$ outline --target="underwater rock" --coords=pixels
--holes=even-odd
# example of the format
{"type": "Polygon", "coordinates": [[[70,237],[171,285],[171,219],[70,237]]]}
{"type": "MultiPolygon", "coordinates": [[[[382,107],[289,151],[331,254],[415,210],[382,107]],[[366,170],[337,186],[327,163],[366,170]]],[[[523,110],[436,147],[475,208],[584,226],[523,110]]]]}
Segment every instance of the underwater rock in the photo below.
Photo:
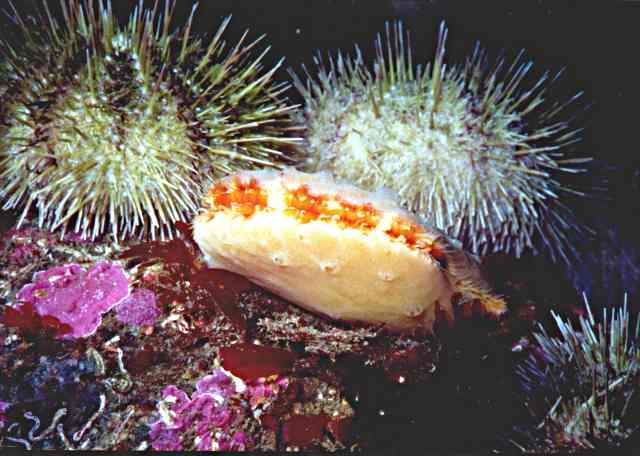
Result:
{"type": "Polygon", "coordinates": [[[254,380],[264,377],[268,377],[274,375],[280,375],[288,371],[292,366],[296,358],[295,354],[289,351],[267,346],[248,344],[235,344],[228,347],[222,347],[220,350],[221,361],[224,367],[235,375],[246,381],[254,380]]]}
{"type": "Polygon", "coordinates": [[[290,445],[304,447],[309,445],[315,440],[319,439],[322,435],[324,428],[330,423],[330,418],[323,414],[318,415],[295,415],[284,422],[282,429],[282,434],[284,442],[290,445]]]}
{"type": "Polygon", "coordinates": [[[94,333],[102,321],[101,316],[112,308],[129,295],[128,280],[121,266],[106,261],[95,264],[87,272],[79,264],[69,264],[54,267],[48,270],[35,273],[34,282],[22,288],[15,297],[19,303],[31,303],[40,316],[50,315],[71,326],[72,330],[70,336],[77,338],[89,336],[94,333]]]}
{"type": "MultiPolygon", "coordinates": [[[[121,314],[137,310],[133,304],[135,291],[104,318],[100,331],[90,338],[52,342],[64,352],[79,344],[92,346],[102,354],[109,379],[100,381],[111,386],[103,419],[82,444],[108,449],[147,448],[221,448],[267,450],[295,449],[331,451],[343,450],[353,446],[371,448],[363,430],[379,412],[378,397],[364,396],[357,400],[360,382],[370,382],[374,372],[379,373],[375,380],[389,390],[426,388],[439,368],[441,347],[436,335],[391,333],[380,326],[332,320],[294,305],[251,284],[240,276],[226,271],[206,268],[187,232],[181,232],[183,238],[134,245],[126,244],[114,253],[124,260],[123,268],[130,281],[153,293],[164,315],[156,324],[141,331],[123,327],[121,314]],[[200,390],[212,396],[229,397],[226,407],[233,411],[230,421],[211,434],[203,430],[199,441],[195,441],[197,422],[184,418],[184,426],[177,430],[159,424],[154,398],[162,398],[164,385],[172,385],[186,394],[191,403],[201,395],[194,383],[201,378],[200,390]],[[245,331],[237,331],[228,316],[231,312],[244,322],[245,331]],[[241,377],[246,389],[240,393],[228,379],[234,375],[241,377]],[[129,382],[126,392],[115,387],[124,376],[129,382]],[[361,367],[362,378],[348,375],[361,367]],[[126,423],[129,412],[125,405],[136,410],[126,423]],[[347,355],[352,355],[351,362],[340,362],[347,355]],[[212,371],[219,364],[227,370],[212,371]],[[248,345],[254,351],[240,350],[248,345]],[[157,435],[148,433],[155,426],[157,435]]],[[[63,420],[67,435],[80,428],[82,423],[69,424],[63,420]]],[[[58,439],[51,442],[52,448],[65,447],[64,441],[58,439]]],[[[171,408],[161,399],[158,408],[171,408]]],[[[43,417],[43,423],[51,422],[50,414],[43,417]]],[[[96,262],[89,257],[80,264],[96,262]]],[[[389,416],[394,411],[383,404],[389,416]]],[[[12,395],[0,399],[13,401],[12,395]]],[[[411,420],[398,417],[404,424],[411,420]]]]}
{"type": "Polygon", "coordinates": [[[104,397],[104,386],[96,380],[96,366],[87,355],[78,357],[72,353],[61,356],[41,356],[33,363],[21,363],[19,359],[15,359],[5,368],[0,371],[0,423],[4,421],[5,427],[0,424],[0,430],[4,433],[6,443],[11,442],[35,449],[51,449],[56,447],[58,437],[55,432],[56,423],[68,429],[81,429],[90,417],[95,413],[104,397]]]}
{"type": "Polygon", "coordinates": [[[31,302],[25,302],[18,309],[8,306],[4,307],[4,311],[0,317],[0,322],[9,327],[18,328],[22,335],[32,340],[42,340],[59,338],[71,332],[71,326],[61,322],[58,318],[48,315],[42,316],[36,312],[31,302]]]}

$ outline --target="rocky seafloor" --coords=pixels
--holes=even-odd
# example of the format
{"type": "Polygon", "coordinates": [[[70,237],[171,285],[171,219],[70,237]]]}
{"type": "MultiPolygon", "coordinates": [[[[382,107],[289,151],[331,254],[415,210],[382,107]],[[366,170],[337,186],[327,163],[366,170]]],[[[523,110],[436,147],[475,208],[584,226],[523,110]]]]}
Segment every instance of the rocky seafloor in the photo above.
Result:
{"type": "MultiPolygon", "coordinates": [[[[539,289],[540,277],[533,281],[507,257],[495,257],[484,264],[499,291],[509,298],[510,314],[499,322],[485,317],[473,303],[458,308],[455,325],[439,324],[434,334],[392,334],[379,327],[329,321],[298,308],[231,273],[205,267],[186,224],[182,224],[180,238],[168,241],[113,243],[108,236],[92,243],[73,235],[54,235],[30,225],[9,229],[0,242],[0,448],[138,450],[297,450],[314,451],[359,450],[474,449],[543,451],[570,448],[565,440],[553,441],[553,426],[531,421],[532,404],[524,400],[515,368],[531,355],[534,345],[531,330],[552,308],[580,314],[572,288],[555,294],[550,302],[539,289]]],[[[553,278],[553,267],[543,273],[553,278]]]]}

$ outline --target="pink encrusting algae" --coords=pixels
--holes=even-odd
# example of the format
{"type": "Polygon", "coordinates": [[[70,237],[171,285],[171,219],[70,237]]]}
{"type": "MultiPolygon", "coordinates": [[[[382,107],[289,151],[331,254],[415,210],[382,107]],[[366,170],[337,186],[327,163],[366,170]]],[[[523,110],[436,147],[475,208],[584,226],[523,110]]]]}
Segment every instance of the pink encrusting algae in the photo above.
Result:
{"type": "Polygon", "coordinates": [[[166,386],[162,393],[162,398],[158,404],[159,420],[151,424],[150,439],[153,450],[175,451],[193,449],[201,451],[240,451],[250,449],[253,444],[242,429],[243,422],[261,414],[260,409],[268,406],[271,400],[275,399],[280,390],[287,387],[288,381],[285,377],[273,381],[259,380],[254,382],[246,383],[218,368],[213,373],[202,378],[196,384],[196,390],[190,397],[186,392],[173,385],[166,386]]]}
{"type": "Polygon", "coordinates": [[[52,316],[71,327],[70,337],[76,338],[89,336],[94,333],[101,323],[103,315],[129,296],[129,284],[123,269],[120,265],[105,261],[97,263],[88,270],[77,264],[72,263],[54,267],[47,270],[38,272],[34,275],[33,282],[23,287],[16,295],[18,309],[29,302],[40,316],[52,316]]]}
{"type": "Polygon", "coordinates": [[[141,288],[134,291],[115,308],[116,312],[116,316],[118,320],[124,323],[137,326],[141,326],[145,325],[150,326],[154,324],[161,312],[156,303],[156,297],[152,290],[141,288]]]}

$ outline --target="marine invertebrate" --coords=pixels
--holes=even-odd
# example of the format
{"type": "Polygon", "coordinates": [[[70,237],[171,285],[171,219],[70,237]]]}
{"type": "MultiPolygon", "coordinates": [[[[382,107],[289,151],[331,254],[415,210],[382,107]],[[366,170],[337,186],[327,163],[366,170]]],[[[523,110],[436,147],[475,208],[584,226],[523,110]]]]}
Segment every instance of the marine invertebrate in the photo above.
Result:
{"type": "Polygon", "coordinates": [[[9,407],[10,403],[0,400],[0,429],[4,428],[7,421],[7,419],[4,413],[9,407]]]}
{"type": "Polygon", "coordinates": [[[67,408],[60,408],[54,415],[51,424],[43,430],[40,429],[41,424],[39,418],[30,412],[24,412],[23,417],[33,422],[33,427],[28,431],[27,438],[11,437],[7,437],[7,440],[16,443],[23,444],[26,450],[31,450],[33,445],[44,439],[50,435],[59,420],[67,414],[67,408]],[[40,431],[38,435],[34,433],[40,431]]]}
{"type": "Polygon", "coordinates": [[[327,170],[338,177],[370,190],[386,187],[398,192],[403,206],[427,218],[433,226],[462,241],[467,249],[479,255],[500,251],[513,252],[517,257],[526,249],[544,244],[554,259],[560,257],[567,261],[572,248],[567,233],[576,228],[569,210],[562,204],[561,194],[574,191],[556,180],[557,172],[575,173],[580,170],[575,166],[589,159],[565,155],[568,146],[578,140],[579,131],[557,117],[580,93],[565,103],[551,103],[545,100],[549,77],[546,72],[532,87],[521,87],[533,64],[521,62],[522,53],[509,65],[502,59],[489,69],[485,53],[478,45],[464,64],[452,66],[445,63],[446,25],[441,24],[434,61],[423,68],[413,64],[409,40],[400,23],[386,29],[386,41],[379,35],[376,44],[377,55],[372,72],[367,68],[358,47],[354,56],[329,58],[328,67],[318,56],[318,76],[313,78],[305,67],[306,84],[292,71],[296,86],[307,103],[300,117],[307,127],[306,142],[310,155],[305,166],[306,171],[327,170]]]}
{"type": "Polygon", "coordinates": [[[499,314],[505,310],[504,301],[492,295],[473,260],[438,231],[424,226],[387,196],[371,194],[348,184],[338,184],[327,175],[302,173],[289,169],[282,171],[258,171],[241,173],[214,183],[203,203],[204,208],[194,221],[194,238],[211,266],[223,268],[245,276],[254,282],[307,309],[335,319],[383,324],[395,329],[432,328],[438,310],[452,319],[452,298],[456,291],[468,299],[479,299],[490,313],[499,314]]]}
{"type": "Polygon", "coordinates": [[[3,63],[0,72],[0,196],[5,209],[22,209],[21,224],[33,209],[39,226],[63,232],[72,229],[91,239],[110,231],[116,239],[135,236],[172,237],[174,222],[188,219],[197,208],[202,176],[220,176],[242,169],[291,163],[290,146],[296,143],[288,118],[291,109],[281,96],[286,87],[271,80],[280,64],[265,72],[261,66],[262,54],[253,58],[250,53],[261,38],[246,44],[246,33],[234,47],[226,50],[222,35],[231,18],[226,18],[208,44],[191,35],[195,6],[185,25],[170,32],[171,18],[177,2],[167,0],[146,11],[140,1],[125,26],[118,24],[109,1],[61,0],[63,22],[56,20],[45,0],[38,18],[22,18],[14,8],[16,44],[9,39],[0,40],[3,63]]]}
{"type": "Polygon", "coordinates": [[[521,445],[528,445],[536,451],[591,449],[605,445],[613,447],[618,446],[640,427],[637,420],[638,404],[637,390],[640,379],[640,318],[636,317],[635,329],[626,299],[622,307],[603,310],[602,319],[597,324],[585,295],[585,302],[587,314],[579,318],[579,327],[575,328],[571,323],[552,312],[560,337],[551,337],[543,326],[533,335],[539,347],[518,370],[527,399],[526,404],[538,422],[534,433],[523,432],[528,442],[521,445]]]}
{"type": "Polygon", "coordinates": [[[40,271],[34,275],[34,282],[23,287],[17,294],[15,308],[19,311],[24,305],[32,306],[36,313],[43,317],[48,316],[53,317],[64,325],[65,333],[70,329],[68,336],[76,338],[89,336],[94,333],[102,321],[101,316],[129,296],[128,280],[121,266],[114,263],[103,261],[96,264],[86,271],[79,264],[68,264],[54,267],[45,271],[40,271]]]}

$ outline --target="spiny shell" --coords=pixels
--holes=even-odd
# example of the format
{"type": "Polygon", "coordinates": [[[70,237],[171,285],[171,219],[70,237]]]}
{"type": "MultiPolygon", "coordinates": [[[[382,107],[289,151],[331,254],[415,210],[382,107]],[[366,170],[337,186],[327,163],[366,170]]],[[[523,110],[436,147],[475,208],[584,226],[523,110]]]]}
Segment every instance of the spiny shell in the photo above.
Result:
{"type": "Polygon", "coordinates": [[[191,35],[195,6],[184,26],[170,32],[171,19],[176,3],[170,0],[145,11],[141,2],[133,11],[126,26],[119,26],[109,1],[61,0],[63,22],[57,21],[44,0],[41,15],[24,19],[14,10],[16,39],[0,41],[0,51],[4,58],[0,72],[0,198],[6,209],[22,209],[21,223],[33,208],[41,228],[80,231],[84,237],[94,238],[109,231],[118,239],[130,236],[172,237],[174,221],[187,221],[196,210],[204,176],[221,176],[240,170],[292,163],[291,148],[297,141],[288,115],[291,109],[280,96],[287,86],[274,84],[271,78],[281,63],[264,72],[260,62],[266,51],[256,57],[249,53],[261,39],[245,44],[246,32],[234,47],[227,49],[221,37],[231,18],[226,18],[208,44],[191,35]]]}

